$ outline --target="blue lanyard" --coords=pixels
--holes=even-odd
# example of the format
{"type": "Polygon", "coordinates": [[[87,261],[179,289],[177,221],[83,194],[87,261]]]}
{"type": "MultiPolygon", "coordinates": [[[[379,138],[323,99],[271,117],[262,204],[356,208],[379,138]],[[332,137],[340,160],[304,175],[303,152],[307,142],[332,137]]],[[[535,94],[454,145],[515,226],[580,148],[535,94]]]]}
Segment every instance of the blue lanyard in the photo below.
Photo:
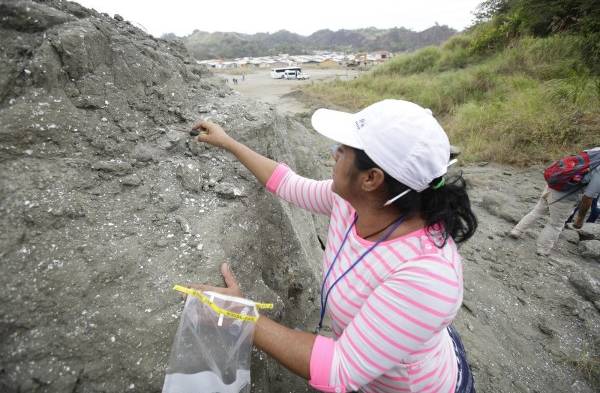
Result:
{"type": "Polygon", "coordinates": [[[356,214],[352,223],[348,229],[340,246],[324,278],[321,289],[321,305],[320,320],[315,333],[318,333],[322,327],[323,320],[325,315],[328,298],[330,293],[337,283],[359,263],[363,260],[365,256],[371,252],[374,248],[389,237],[398,227],[404,220],[404,217],[400,217],[390,228],[381,239],[378,240],[355,261],[332,285],[327,291],[324,298],[322,293],[325,293],[325,285],[334,265],[338,258],[348,238],[350,232],[356,223],[358,218],[356,214]]]}

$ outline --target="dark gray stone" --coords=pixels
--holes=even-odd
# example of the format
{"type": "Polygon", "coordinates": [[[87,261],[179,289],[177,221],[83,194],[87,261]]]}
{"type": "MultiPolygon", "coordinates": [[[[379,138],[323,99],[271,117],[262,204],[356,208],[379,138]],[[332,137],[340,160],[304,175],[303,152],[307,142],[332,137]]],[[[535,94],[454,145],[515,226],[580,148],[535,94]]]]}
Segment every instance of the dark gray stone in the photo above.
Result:
{"type": "Polygon", "coordinates": [[[136,186],[140,185],[142,181],[141,181],[140,177],[136,174],[131,174],[133,175],[125,176],[121,181],[121,183],[128,186],[136,186]]]}
{"type": "Polygon", "coordinates": [[[600,282],[596,279],[591,276],[588,272],[582,270],[578,270],[570,274],[568,278],[569,281],[582,297],[592,302],[600,301],[600,282]]]}
{"type": "Polygon", "coordinates": [[[507,196],[495,191],[489,191],[483,196],[481,204],[483,208],[493,215],[503,219],[515,225],[520,219],[520,214],[509,202],[507,196]]]}
{"type": "Polygon", "coordinates": [[[592,223],[584,223],[584,224],[580,230],[578,230],[580,238],[583,240],[600,240],[600,224],[592,223]]]}
{"type": "Polygon", "coordinates": [[[182,187],[187,190],[194,192],[200,192],[204,184],[204,181],[202,177],[203,173],[200,168],[198,164],[193,162],[189,162],[185,164],[180,164],[177,168],[176,175],[180,182],[182,187]]]}
{"type": "Polygon", "coordinates": [[[562,231],[561,236],[568,242],[574,244],[578,244],[580,239],[578,232],[573,230],[566,229],[562,231]]]}
{"type": "Polygon", "coordinates": [[[600,240],[587,240],[583,241],[580,241],[579,246],[579,251],[582,256],[596,261],[600,263],[600,240]]]}
{"type": "Polygon", "coordinates": [[[233,199],[247,196],[247,195],[243,187],[235,185],[224,183],[219,183],[215,185],[214,190],[219,196],[229,199],[233,199]]]}
{"type": "Polygon", "coordinates": [[[132,155],[132,157],[141,162],[159,161],[160,151],[152,146],[145,144],[140,144],[135,146],[132,155]]]}
{"type": "Polygon", "coordinates": [[[98,161],[92,165],[92,169],[93,169],[118,175],[124,175],[130,173],[133,169],[131,164],[126,161],[122,161],[118,159],[107,161],[98,161]]]}

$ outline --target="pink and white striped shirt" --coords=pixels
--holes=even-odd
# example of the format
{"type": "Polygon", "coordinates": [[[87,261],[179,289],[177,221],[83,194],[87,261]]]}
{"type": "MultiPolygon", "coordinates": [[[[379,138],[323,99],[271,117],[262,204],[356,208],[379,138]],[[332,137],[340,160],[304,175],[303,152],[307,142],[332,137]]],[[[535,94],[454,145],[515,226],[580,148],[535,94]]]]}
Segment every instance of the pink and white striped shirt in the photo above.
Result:
{"type": "MultiPolygon", "coordinates": [[[[335,340],[318,335],[313,347],[310,363],[311,384],[314,388],[328,392],[360,391],[365,392],[454,392],[457,378],[457,362],[452,343],[446,328],[453,320],[461,305],[463,294],[462,263],[455,244],[450,238],[443,248],[436,247],[431,237],[424,228],[409,234],[382,242],[375,248],[335,286],[328,299],[327,312],[331,319],[335,340]]],[[[267,183],[267,189],[283,199],[312,212],[330,215],[330,221],[323,263],[323,276],[329,268],[355,215],[355,211],[351,205],[332,191],[332,180],[317,181],[301,177],[280,163],[267,183]]],[[[374,243],[360,237],[353,228],[326,282],[325,291],[374,243]]]]}

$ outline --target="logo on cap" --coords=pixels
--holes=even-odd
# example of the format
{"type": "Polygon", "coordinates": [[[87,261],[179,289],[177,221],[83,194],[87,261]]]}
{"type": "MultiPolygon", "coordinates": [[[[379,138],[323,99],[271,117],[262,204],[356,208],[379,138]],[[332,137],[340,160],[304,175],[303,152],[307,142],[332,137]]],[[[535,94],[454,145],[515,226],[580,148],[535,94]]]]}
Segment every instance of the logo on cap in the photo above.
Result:
{"type": "Polygon", "coordinates": [[[359,130],[364,127],[366,121],[363,117],[355,122],[355,124],[358,130],[359,130]]]}

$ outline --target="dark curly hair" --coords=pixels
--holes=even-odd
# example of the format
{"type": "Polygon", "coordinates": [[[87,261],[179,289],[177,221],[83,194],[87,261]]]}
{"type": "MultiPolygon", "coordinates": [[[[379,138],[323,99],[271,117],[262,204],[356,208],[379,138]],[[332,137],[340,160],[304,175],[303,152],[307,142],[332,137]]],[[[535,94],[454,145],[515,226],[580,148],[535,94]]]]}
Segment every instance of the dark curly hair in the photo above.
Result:
{"type": "MultiPolygon", "coordinates": [[[[466,241],[475,233],[478,225],[477,219],[471,208],[470,200],[466,190],[466,183],[461,174],[444,179],[444,185],[436,189],[430,187],[420,192],[413,191],[393,202],[393,206],[399,209],[401,213],[410,216],[420,214],[426,222],[427,231],[433,239],[437,247],[442,248],[450,236],[457,244],[466,241]]],[[[390,199],[410,188],[392,177],[371,160],[363,150],[355,149],[355,167],[360,170],[367,170],[373,168],[381,169],[384,173],[384,181],[390,199]]],[[[433,180],[430,185],[438,184],[443,178],[439,177],[433,180]]]]}

